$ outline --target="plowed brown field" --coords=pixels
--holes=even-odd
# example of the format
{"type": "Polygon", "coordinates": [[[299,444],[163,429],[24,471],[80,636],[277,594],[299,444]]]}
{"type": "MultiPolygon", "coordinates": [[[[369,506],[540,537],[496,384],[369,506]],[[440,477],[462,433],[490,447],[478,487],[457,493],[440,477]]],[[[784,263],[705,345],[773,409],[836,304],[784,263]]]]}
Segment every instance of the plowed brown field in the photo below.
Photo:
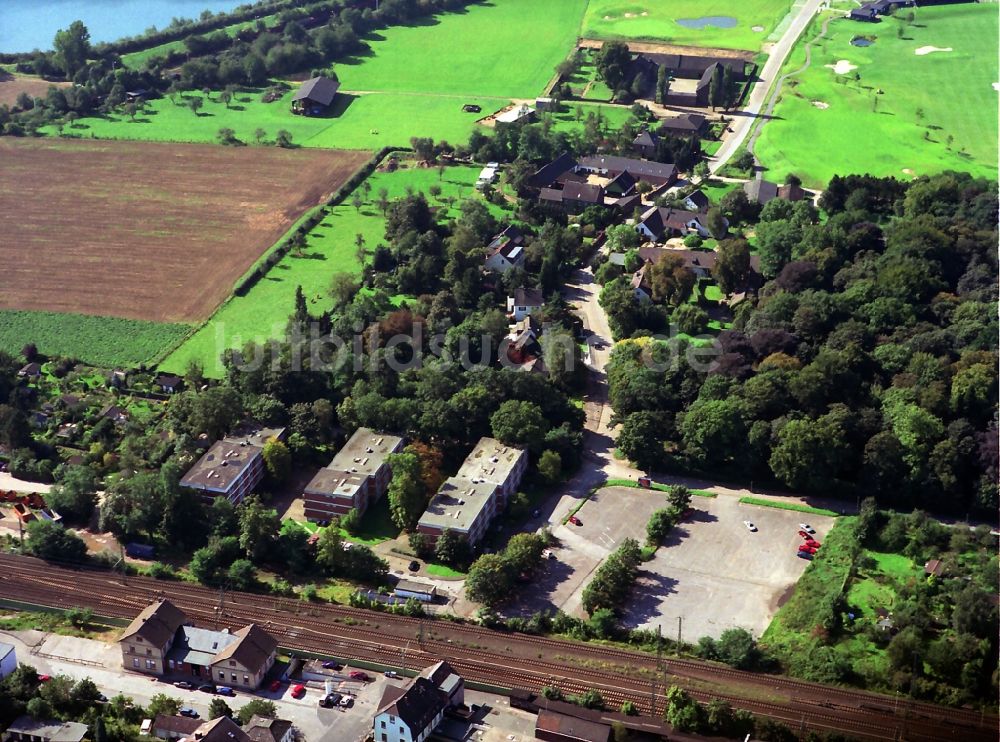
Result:
{"type": "Polygon", "coordinates": [[[197,322],[207,317],[231,291],[237,278],[307,210],[336,190],[370,156],[363,152],[127,142],[1,138],[0,143],[0,308],[70,312],[172,322],[197,322]]]}

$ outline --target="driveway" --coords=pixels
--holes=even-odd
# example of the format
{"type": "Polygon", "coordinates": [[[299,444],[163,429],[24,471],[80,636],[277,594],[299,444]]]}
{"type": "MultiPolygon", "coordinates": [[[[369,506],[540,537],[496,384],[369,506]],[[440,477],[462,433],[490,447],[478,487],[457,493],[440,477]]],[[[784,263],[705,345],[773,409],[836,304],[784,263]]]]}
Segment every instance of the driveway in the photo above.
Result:
{"type": "Polygon", "coordinates": [[[34,493],[47,494],[51,489],[52,485],[28,481],[19,479],[6,472],[0,472],[0,491],[15,491],[21,493],[34,493]]]}

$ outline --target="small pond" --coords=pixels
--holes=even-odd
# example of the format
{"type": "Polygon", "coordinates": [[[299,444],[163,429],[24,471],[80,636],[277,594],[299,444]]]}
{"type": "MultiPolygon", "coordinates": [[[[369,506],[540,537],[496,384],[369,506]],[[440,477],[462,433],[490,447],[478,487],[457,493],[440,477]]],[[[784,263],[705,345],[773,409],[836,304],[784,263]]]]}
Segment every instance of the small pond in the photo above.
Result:
{"type": "Polygon", "coordinates": [[[850,40],[850,44],[857,47],[867,47],[873,45],[876,40],[863,37],[856,37],[850,40]]]}
{"type": "Polygon", "coordinates": [[[676,19],[677,23],[685,28],[700,29],[710,26],[721,28],[734,28],[737,24],[737,18],[730,16],[705,16],[700,18],[690,19],[676,19]]]}

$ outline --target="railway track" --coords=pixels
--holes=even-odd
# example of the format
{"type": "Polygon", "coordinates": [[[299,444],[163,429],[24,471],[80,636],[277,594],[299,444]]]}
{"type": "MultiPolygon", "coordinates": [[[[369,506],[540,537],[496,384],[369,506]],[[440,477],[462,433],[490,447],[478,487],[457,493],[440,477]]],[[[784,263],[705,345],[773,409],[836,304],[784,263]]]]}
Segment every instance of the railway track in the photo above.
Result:
{"type": "Polygon", "coordinates": [[[663,713],[666,687],[673,684],[684,686],[700,701],[716,698],[801,729],[835,730],[871,740],[996,740],[997,718],[969,710],[906,702],[872,693],[818,685],[783,677],[748,673],[693,660],[668,658],[660,663],[654,655],[615,648],[491,630],[443,621],[414,619],[364,610],[242,593],[220,594],[199,585],[131,576],[124,585],[122,576],[93,567],[59,567],[31,558],[0,554],[0,597],[57,608],[88,607],[99,615],[128,620],[155,598],[169,597],[199,625],[218,627],[254,622],[268,629],[285,648],[347,659],[373,659],[390,667],[428,665],[444,657],[468,679],[494,685],[525,688],[536,691],[551,684],[566,693],[581,694],[592,688],[598,690],[612,709],[629,699],[646,713],[663,713]],[[705,691],[705,684],[717,685],[718,690],[705,691]]]}

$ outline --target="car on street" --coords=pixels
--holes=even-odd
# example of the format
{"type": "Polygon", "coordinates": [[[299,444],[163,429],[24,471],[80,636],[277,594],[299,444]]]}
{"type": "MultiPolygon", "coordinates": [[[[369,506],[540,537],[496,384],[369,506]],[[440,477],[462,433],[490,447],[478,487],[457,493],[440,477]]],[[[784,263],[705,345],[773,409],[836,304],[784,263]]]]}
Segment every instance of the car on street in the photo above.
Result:
{"type": "Polygon", "coordinates": [[[804,523],[800,523],[799,528],[806,532],[810,534],[814,534],[815,530],[808,524],[804,523]]]}
{"type": "Polygon", "coordinates": [[[410,572],[415,572],[419,571],[420,565],[415,559],[409,563],[408,567],[410,572]]]}
{"type": "Polygon", "coordinates": [[[179,714],[186,717],[191,718],[199,718],[200,715],[199,712],[192,708],[188,707],[181,707],[179,710],[179,714]]]}
{"type": "Polygon", "coordinates": [[[349,674],[350,679],[364,682],[368,682],[371,678],[365,673],[361,671],[351,671],[349,674]]]}
{"type": "Polygon", "coordinates": [[[799,552],[806,552],[810,554],[815,554],[817,550],[816,547],[805,545],[799,547],[799,552]]]}
{"type": "Polygon", "coordinates": [[[331,669],[338,670],[342,669],[342,665],[340,663],[330,660],[332,661],[324,661],[321,666],[325,669],[331,669]]]}
{"type": "Polygon", "coordinates": [[[232,697],[236,695],[236,694],[233,688],[226,686],[221,686],[216,689],[216,693],[220,695],[228,696],[232,697]]]}
{"type": "Polygon", "coordinates": [[[47,674],[40,674],[42,675],[38,675],[38,679],[39,683],[45,683],[50,681],[51,680],[51,676],[47,674]]]}
{"type": "Polygon", "coordinates": [[[398,672],[392,670],[388,670],[383,673],[386,678],[397,679],[400,677],[398,672]]]}
{"type": "Polygon", "coordinates": [[[339,693],[332,692],[323,696],[319,701],[319,706],[325,708],[333,708],[340,704],[342,697],[339,693]]]}
{"type": "Polygon", "coordinates": [[[297,684],[291,689],[291,694],[293,698],[300,698],[304,696],[306,692],[305,686],[301,684],[297,684]]]}
{"type": "Polygon", "coordinates": [[[196,686],[192,683],[188,681],[178,681],[173,683],[174,687],[181,689],[190,690],[195,689],[196,686]]]}
{"type": "Polygon", "coordinates": [[[209,693],[216,693],[217,687],[213,684],[203,684],[198,687],[198,691],[209,693]]]}
{"type": "Polygon", "coordinates": [[[550,549],[544,549],[541,553],[541,555],[544,559],[548,559],[552,560],[556,559],[555,553],[550,549]]]}
{"type": "Polygon", "coordinates": [[[812,538],[806,538],[803,543],[808,546],[819,547],[821,543],[812,538]]]}
{"type": "Polygon", "coordinates": [[[802,530],[798,530],[798,535],[803,538],[810,538],[810,534],[806,531],[802,530]]]}
{"type": "Polygon", "coordinates": [[[747,521],[743,521],[743,523],[748,530],[752,532],[756,532],[757,528],[754,523],[748,520],[747,521]]]}
{"type": "Polygon", "coordinates": [[[343,708],[348,708],[352,707],[354,703],[354,699],[349,696],[345,696],[340,699],[339,705],[343,708]]]}
{"type": "Polygon", "coordinates": [[[799,550],[796,555],[800,558],[811,561],[813,558],[813,554],[809,553],[810,552],[799,550]]]}
{"type": "Polygon", "coordinates": [[[269,690],[272,692],[276,692],[280,690],[281,686],[281,681],[276,679],[269,684],[269,690]]]}
{"type": "Polygon", "coordinates": [[[578,526],[582,526],[582,522],[574,515],[572,515],[568,519],[571,524],[578,526]]]}

